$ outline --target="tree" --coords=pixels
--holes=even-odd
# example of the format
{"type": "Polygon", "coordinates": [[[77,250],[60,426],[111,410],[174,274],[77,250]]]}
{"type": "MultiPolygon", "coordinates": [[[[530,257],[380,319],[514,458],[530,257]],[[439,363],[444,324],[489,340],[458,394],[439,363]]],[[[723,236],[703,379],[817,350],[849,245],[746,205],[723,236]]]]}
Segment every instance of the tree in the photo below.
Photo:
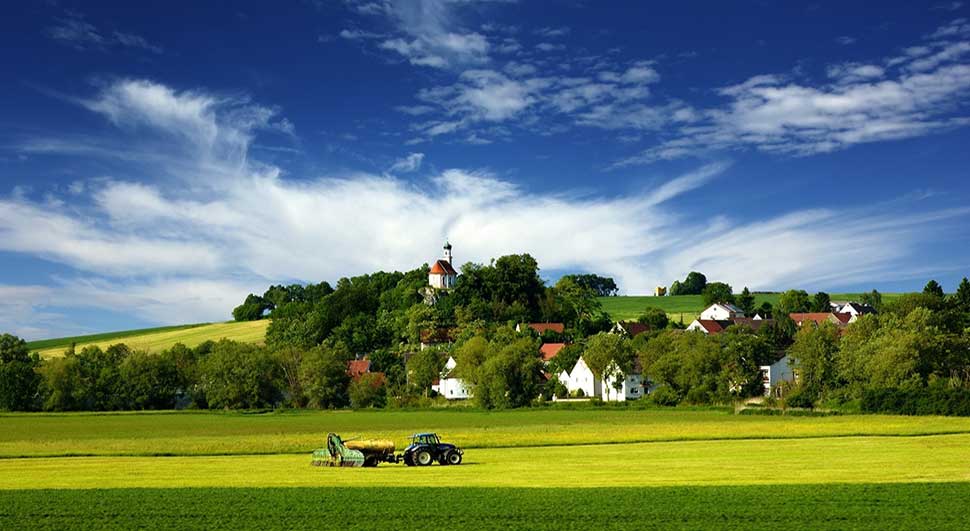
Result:
{"type": "Polygon", "coordinates": [[[864,304],[869,305],[877,311],[882,311],[882,295],[876,290],[874,289],[870,291],[872,292],[864,293],[860,296],[860,302],[864,304]]]}
{"type": "Polygon", "coordinates": [[[683,289],[681,282],[679,280],[675,280],[671,285],[668,291],[669,296],[683,295],[682,291],[683,289]]]}
{"type": "Polygon", "coordinates": [[[581,286],[592,291],[596,297],[601,297],[614,296],[618,293],[618,288],[613,278],[607,277],[603,277],[593,274],[575,274],[573,275],[564,275],[560,280],[567,278],[581,286]]]}
{"type": "Polygon", "coordinates": [[[923,289],[923,293],[929,295],[940,297],[944,297],[944,292],[942,286],[940,286],[938,282],[934,280],[929,280],[923,289]]]}
{"type": "Polygon", "coordinates": [[[231,409],[244,408],[259,408],[272,406],[282,399],[279,384],[279,368],[273,357],[267,349],[255,345],[240,343],[224,339],[214,344],[211,353],[201,362],[201,378],[206,398],[210,407],[231,409]]]}
{"type": "Polygon", "coordinates": [[[438,351],[433,348],[428,348],[412,355],[407,363],[407,373],[409,386],[414,390],[427,396],[434,381],[440,378],[440,374],[444,367],[444,361],[438,351]]]}
{"type": "Polygon", "coordinates": [[[705,307],[715,303],[729,303],[733,304],[735,299],[731,285],[721,282],[707,283],[702,292],[705,307]]]}
{"type": "Polygon", "coordinates": [[[743,311],[746,316],[753,317],[755,312],[755,299],[749,290],[747,286],[745,286],[740,295],[737,297],[736,302],[737,306],[743,311]]]}
{"type": "Polygon", "coordinates": [[[233,309],[233,316],[235,321],[252,321],[261,319],[265,313],[273,308],[273,304],[262,297],[250,293],[242,304],[233,309]]]}
{"type": "Polygon", "coordinates": [[[41,376],[35,371],[40,365],[40,359],[36,354],[30,355],[26,342],[22,339],[9,334],[1,334],[0,339],[0,410],[22,411],[34,409],[38,404],[38,393],[41,382],[41,376]]]}
{"type": "Polygon", "coordinates": [[[538,350],[538,342],[527,336],[519,336],[511,342],[506,344],[494,340],[490,345],[485,361],[478,372],[478,383],[475,389],[475,397],[481,407],[488,409],[496,408],[500,409],[525,406],[538,397],[542,389],[542,365],[536,354],[538,350]]]}
{"type": "Polygon", "coordinates": [[[666,328],[669,322],[669,319],[665,311],[661,309],[652,307],[647,307],[637,320],[639,323],[648,325],[653,330],[662,330],[666,328]]]}
{"type": "Polygon", "coordinates": [[[833,323],[825,322],[820,327],[808,326],[803,326],[795,336],[795,340],[789,351],[789,357],[799,373],[799,386],[805,397],[813,402],[819,399],[827,392],[835,387],[837,374],[836,359],[839,351],[840,335],[838,328],[833,323]]]}
{"type": "Polygon", "coordinates": [[[728,383],[728,390],[731,394],[743,397],[757,396],[763,394],[764,389],[761,375],[760,366],[770,364],[776,361],[773,346],[765,337],[757,335],[748,327],[735,325],[730,327],[722,334],[717,337],[722,346],[721,379],[728,383]]]}
{"type": "Polygon", "coordinates": [[[961,281],[954,296],[957,305],[960,310],[964,312],[970,312],[970,281],[965,276],[961,281]]]}
{"type": "Polygon", "coordinates": [[[340,349],[321,345],[306,352],[303,358],[300,368],[300,381],[309,406],[324,409],[345,407],[349,402],[348,388],[350,380],[347,370],[347,362],[352,358],[347,352],[340,349]]]}
{"type": "Polygon", "coordinates": [[[565,322],[573,326],[578,322],[591,320],[601,308],[600,304],[593,289],[578,282],[569,277],[563,277],[557,283],[554,288],[555,295],[560,303],[561,311],[565,322]]]}
{"type": "Polygon", "coordinates": [[[348,392],[351,406],[356,409],[371,407],[383,407],[386,402],[386,391],[384,379],[381,374],[371,373],[365,373],[359,376],[357,380],[350,383],[348,392]]]}
{"type": "Polygon", "coordinates": [[[126,401],[125,409],[144,410],[171,409],[175,408],[177,398],[181,387],[179,373],[174,358],[158,354],[152,354],[142,351],[134,351],[121,362],[120,373],[124,388],[126,401]]]}
{"type": "Polygon", "coordinates": [[[826,293],[820,291],[814,295],[812,302],[812,306],[811,310],[814,312],[832,312],[830,296],[826,293]]]}
{"type": "Polygon", "coordinates": [[[600,333],[588,338],[584,351],[583,358],[593,374],[598,378],[603,379],[612,376],[608,370],[612,364],[616,364],[619,370],[628,374],[632,369],[635,356],[628,339],[620,335],[605,333],[600,333]]]}
{"type": "Polygon", "coordinates": [[[803,290],[789,290],[781,294],[777,307],[777,313],[787,315],[794,313],[802,313],[810,311],[812,305],[807,292],[803,290]]]}
{"type": "Polygon", "coordinates": [[[769,319],[773,317],[774,313],[774,309],[771,303],[765,300],[758,308],[757,312],[761,317],[765,319],[769,319]]]}

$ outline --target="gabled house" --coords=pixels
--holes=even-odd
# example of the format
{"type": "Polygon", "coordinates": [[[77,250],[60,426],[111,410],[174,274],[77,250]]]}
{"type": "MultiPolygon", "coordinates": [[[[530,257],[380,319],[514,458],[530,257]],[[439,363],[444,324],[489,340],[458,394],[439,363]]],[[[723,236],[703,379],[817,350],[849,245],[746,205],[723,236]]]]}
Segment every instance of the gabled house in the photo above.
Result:
{"type": "Polygon", "coordinates": [[[559,380],[566,388],[570,395],[582,390],[582,396],[591,398],[598,397],[605,401],[622,401],[639,398],[644,394],[639,369],[629,374],[624,374],[615,363],[611,364],[604,373],[604,379],[596,378],[584,360],[581,356],[570,372],[563,371],[558,375],[559,380]]]}
{"type": "Polygon", "coordinates": [[[438,328],[421,330],[419,333],[419,341],[421,350],[438,345],[446,345],[454,342],[454,337],[457,330],[453,328],[439,327],[438,328]]]}
{"type": "Polygon", "coordinates": [[[455,377],[453,373],[457,363],[454,357],[449,356],[441,375],[437,383],[432,385],[432,390],[449,400],[467,399],[473,397],[471,388],[465,383],[463,379],[455,377]]]}
{"type": "Polygon", "coordinates": [[[716,321],[729,320],[738,317],[745,317],[744,311],[732,304],[726,303],[716,303],[711,305],[700,313],[698,320],[712,320],[716,321]]]}
{"type": "Polygon", "coordinates": [[[767,324],[775,322],[773,319],[762,319],[758,317],[753,318],[741,317],[724,320],[715,320],[697,319],[690,324],[685,331],[699,331],[708,334],[718,334],[724,331],[729,327],[733,325],[739,325],[748,327],[756,331],[767,324]]]}
{"type": "MultiPolygon", "coordinates": [[[[845,313],[849,314],[854,318],[864,315],[876,313],[875,309],[871,306],[867,304],[863,304],[855,302],[847,302],[839,304],[836,308],[832,309],[834,313],[845,313]]],[[[850,322],[854,322],[853,318],[850,322]]]]}
{"type": "Polygon", "coordinates": [[[632,339],[638,335],[650,330],[650,326],[645,324],[640,323],[633,321],[618,321],[613,327],[610,332],[614,334],[618,334],[623,335],[632,339]]]}

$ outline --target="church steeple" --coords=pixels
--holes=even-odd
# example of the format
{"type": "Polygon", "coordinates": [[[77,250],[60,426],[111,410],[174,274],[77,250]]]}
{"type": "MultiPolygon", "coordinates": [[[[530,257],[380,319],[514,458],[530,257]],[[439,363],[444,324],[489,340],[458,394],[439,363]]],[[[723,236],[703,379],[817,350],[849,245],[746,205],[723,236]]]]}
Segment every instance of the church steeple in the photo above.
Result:
{"type": "Polygon", "coordinates": [[[443,248],[444,250],[444,258],[450,265],[452,262],[452,246],[447,240],[443,248]]]}

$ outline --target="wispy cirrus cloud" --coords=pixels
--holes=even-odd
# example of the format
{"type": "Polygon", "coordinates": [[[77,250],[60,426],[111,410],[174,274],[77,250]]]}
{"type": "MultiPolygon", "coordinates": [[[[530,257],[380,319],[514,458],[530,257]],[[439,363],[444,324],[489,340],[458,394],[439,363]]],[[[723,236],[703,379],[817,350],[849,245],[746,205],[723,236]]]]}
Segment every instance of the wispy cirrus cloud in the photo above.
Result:
{"type": "Polygon", "coordinates": [[[956,20],[933,33],[924,44],[904,49],[902,54],[878,62],[837,64],[827,67],[829,82],[814,85],[793,80],[790,76],[768,75],[755,76],[740,84],[721,88],[716,93],[727,101],[720,107],[693,110],[697,119],[674,130],[670,138],[629,157],[617,161],[612,167],[636,166],[691,155],[703,155],[718,151],[753,148],[761,151],[801,156],[840,150],[856,144],[914,137],[970,124],[966,101],[970,85],[970,41],[964,39],[970,32],[963,20],[956,20]]]}
{"type": "Polygon", "coordinates": [[[76,12],[68,12],[65,16],[57,18],[55,24],[46,28],[46,34],[56,41],[72,47],[78,50],[98,50],[105,51],[113,48],[117,49],[124,48],[145,50],[157,54],[163,53],[163,48],[134,33],[118,31],[104,31],[87,21],[84,16],[76,12]]]}

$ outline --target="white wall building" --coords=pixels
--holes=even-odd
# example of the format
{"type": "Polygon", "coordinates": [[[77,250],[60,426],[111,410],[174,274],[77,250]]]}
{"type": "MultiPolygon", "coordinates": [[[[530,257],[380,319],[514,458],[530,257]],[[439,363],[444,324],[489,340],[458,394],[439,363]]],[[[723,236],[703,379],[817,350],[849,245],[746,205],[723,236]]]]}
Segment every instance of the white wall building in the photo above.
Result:
{"type": "Polygon", "coordinates": [[[731,304],[721,303],[716,303],[703,310],[697,319],[702,320],[726,321],[736,317],[745,317],[743,310],[731,304]]]}
{"type": "Polygon", "coordinates": [[[794,370],[791,366],[789,358],[786,354],[783,358],[771,365],[760,366],[764,388],[764,393],[767,397],[773,388],[783,382],[791,382],[795,380],[795,375],[794,370]]]}
{"type": "Polygon", "coordinates": [[[571,372],[562,371],[558,377],[560,381],[571,395],[581,389],[582,396],[591,398],[598,397],[605,401],[622,401],[639,398],[644,394],[640,374],[624,375],[614,363],[605,372],[605,378],[600,379],[595,376],[581,356],[571,372]],[[618,389],[613,382],[619,382],[618,389]]]}
{"type": "Polygon", "coordinates": [[[432,389],[449,400],[467,399],[473,396],[470,386],[465,383],[463,379],[450,376],[457,364],[454,358],[450,356],[446,363],[441,375],[438,385],[432,385],[432,389]]]}
{"type": "Polygon", "coordinates": [[[624,375],[615,362],[610,365],[605,372],[602,387],[602,393],[601,398],[605,401],[624,401],[632,399],[640,399],[643,395],[643,388],[640,374],[633,373],[624,375]]]}

